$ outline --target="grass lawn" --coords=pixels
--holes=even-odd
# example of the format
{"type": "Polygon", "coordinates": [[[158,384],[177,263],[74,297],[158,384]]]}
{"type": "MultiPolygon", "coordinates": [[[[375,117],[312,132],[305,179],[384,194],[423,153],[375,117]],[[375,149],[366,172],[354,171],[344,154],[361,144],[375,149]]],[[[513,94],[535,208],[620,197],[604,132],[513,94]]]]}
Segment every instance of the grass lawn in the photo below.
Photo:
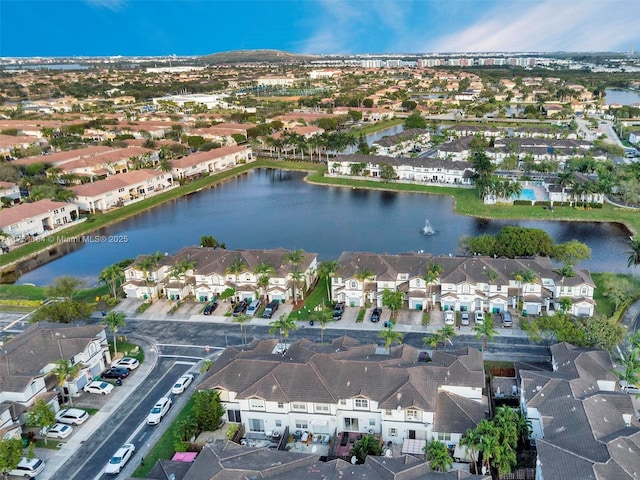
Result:
{"type": "Polygon", "coordinates": [[[175,454],[174,445],[174,433],[177,425],[181,421],[192,417],[192,412],[195,402],[195,397],[192,396],[187,403],[182,411],[179,413],[174,421],[165,432],[145,458],[145,463],[136,469],[132,476],[135,478],[145,478],[159,459],[169,459],[175,454]]]}
{"type": "Polygon", "coordinates": [[[602,274],[596,273],[592,273],[592,278],[597,287],[594,290],[593,298],[596,304],[597,313],[609,317],[613,314],[615,310],[615,306],[608,298],[603,295],[602,280],[602,274]]]}
{"type": "Polygon", "coordinates": [[[30,285],[0,285],[0,301],[4,299],[11,299],[15,300],[19,299],[41,301],[45,299],[44,288],[30,285]]]}
{"type": "MultiPolygon", "coordinates": [[[[117,351],[125,356],[136,358],[141,364],[144,360],[144,351],[137,345],[129,342],[124,339],[121,342],[119,339],[123,337],[117,335],[118,340],[117,342],[117,351]]],[[[112,358],[114,353],[113,348],[113,335],[109,330],[107,333],[107,339],[109,343],[109,347],[112,358]]]]}
{"type": "Polygon", "coordinates": [[[315,289],[305,298],[303,307],[297,310],[292,312],[290,316],[296,320],[307,320],[310,314],[318,305],[322,305],[323,301],[326,308],[332,307],[333,305],[328,299],[327,285],[324,277],[319,278],[319,279],[315,289]]]}

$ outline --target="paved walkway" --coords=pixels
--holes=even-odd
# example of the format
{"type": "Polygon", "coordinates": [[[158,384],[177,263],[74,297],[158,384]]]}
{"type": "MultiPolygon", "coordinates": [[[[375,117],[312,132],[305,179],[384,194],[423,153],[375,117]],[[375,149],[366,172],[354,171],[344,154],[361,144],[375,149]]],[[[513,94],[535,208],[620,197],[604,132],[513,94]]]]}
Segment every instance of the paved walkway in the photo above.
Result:
{"type": "MultiPolygon", "coordinates": [[[[35,456],[44,460],[47,465],[43,473],[38,476],[38,480],[49,480],[82,445],[89,437],[99,430],[101,425],[111,417],[113,412],[117,410],[126,400],[131,393],[136,390],[154,368],[158,360],[157,350],[152,339],[131,336],[135,342],[142,347],[145,353],[145,359],[134,373],[109,395],[105,397],[106,401],[96,414],[91,416],[89,420],[80,426],[74,427],[74,431],[67,441],[60,442],[63,446],[58,450],[43,448],[36,448],[35,456]]],[[[80,395],[92,395],[84,393],[80,395]]],[[[81,405],[84,403],[75,401],[81,405]]]]}

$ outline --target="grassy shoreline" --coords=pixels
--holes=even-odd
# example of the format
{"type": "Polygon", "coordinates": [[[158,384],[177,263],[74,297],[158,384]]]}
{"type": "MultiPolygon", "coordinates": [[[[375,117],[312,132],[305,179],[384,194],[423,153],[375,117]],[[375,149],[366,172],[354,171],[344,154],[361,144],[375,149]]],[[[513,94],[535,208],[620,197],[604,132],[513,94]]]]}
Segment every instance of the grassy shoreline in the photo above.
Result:
{"type": "MultiPolygon", "coordinates": [[[[97,231],[167,202],[215,185],[256,168],[274,168],[310,172],[305,180],[311,184],[425,194],[446,195],[452,197],[454,202],[453,210],[455,214],[488,219],[605,222],[622,224],[634,235],[640,232],[640,216],[638,212],[624,209],[605,204],[602,209],[587,210],[570,207],[556,207],[553,211],[539,207],[508,205],[486,205],[478,199],[475,189],[468,189],[449,187],[440,187],[390,182],[385,183],[369,180],[324,177],[327,166],[323,163],[313,163],[300,161],[260,159],[210,176],[198,179],[174,189],[104,214],[89,215],[87,221],[61,231],[57,236],[61,243],[65,239],[73,239],[97,231]]],[[[57,244],[30,243],[20,247],[0,257],[0,272],[10,272],[17,263],[52,248],[57,244]]]]}

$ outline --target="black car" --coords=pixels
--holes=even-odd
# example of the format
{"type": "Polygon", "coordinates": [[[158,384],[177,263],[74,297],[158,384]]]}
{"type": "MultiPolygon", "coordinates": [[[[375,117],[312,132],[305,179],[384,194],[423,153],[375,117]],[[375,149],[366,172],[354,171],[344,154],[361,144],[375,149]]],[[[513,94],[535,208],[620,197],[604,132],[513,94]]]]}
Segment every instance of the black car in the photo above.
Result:
{"type": "Polygon", "coordinates": [[[272,302],[268,303],[263,312],[262,317],[262,318],[271,319],[274,313],[278,308],[279,306],[279,302],[277,301],[270,301],[272,302]]]}
{"type": "Polygon", "coordinates": [[[129,374],[129,370],[125,368],[111,367],[103,372],[101,375],[101,378],[121,379],[126,378],[129,374]]]}
{"type": "Polygon", "coordinates": [[[248,305],[247,301],[243,300],[242,300],[235,305],[233,312],[233,316],[238,316],[246,311],[248,307],[248,305]]]}
{"type": "Polygon", "coordinates": [[[218,305],[217,302],[211,302],[213,303],[209,303],[205,308],[203,312],[204,315],[210,315],[214,312],[218,305]]]}
{"type": "Polygon", "coordinates": [[[337,302],[334,308],[333,315],[334,320],[339,320],[341,319],[344,312],[346,306],[344,302],[337,302]]]}
{"type": "Polygon", "coordinates": [[[371,314],[370,319],[371,322],[376,323],[379,321],[382,313],[382,309],[380,308],[374,308],[371,314]]]}

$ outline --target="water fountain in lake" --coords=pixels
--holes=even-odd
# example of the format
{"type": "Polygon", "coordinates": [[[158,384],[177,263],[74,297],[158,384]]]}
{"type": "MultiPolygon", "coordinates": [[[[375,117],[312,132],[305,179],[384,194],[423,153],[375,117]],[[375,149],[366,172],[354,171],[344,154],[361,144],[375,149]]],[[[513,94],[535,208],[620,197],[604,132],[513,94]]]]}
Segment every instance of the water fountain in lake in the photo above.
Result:
{"type": "Polygon", "coordinates": [[[425,225],[422,230],[423,235],[432,235],[436,233],[432,226],[431,225],[429,220],[428,219],[425,221],[425,225]]]}

